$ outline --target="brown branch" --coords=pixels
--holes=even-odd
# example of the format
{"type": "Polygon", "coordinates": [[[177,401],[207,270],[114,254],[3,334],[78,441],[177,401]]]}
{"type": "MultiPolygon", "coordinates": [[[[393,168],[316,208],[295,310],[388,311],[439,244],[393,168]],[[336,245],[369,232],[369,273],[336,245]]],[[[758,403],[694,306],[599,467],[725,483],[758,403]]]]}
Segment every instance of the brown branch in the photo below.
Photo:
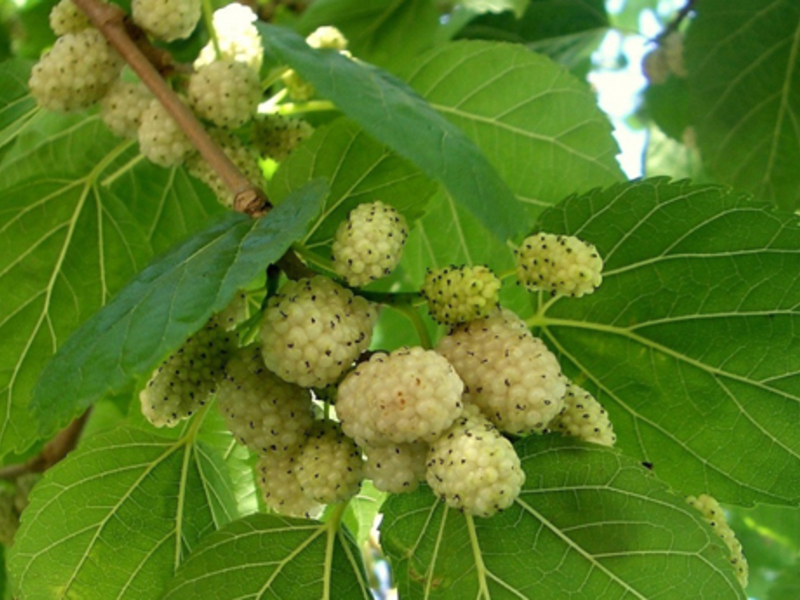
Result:
{"type": "Polygon", "coordinates": [[[136,29],[129,21],[124,11],[115,5],[106,3],[101,0],[73,0],[75,5],[85,12],[97,29],[101,31],[108,41],[112,45],[166,109],[187,137],[235,196],[234,209],[255,217],[263,215],[271,206],[264,192],[249,181],[213,140],[195,116],[166,83],[159,71],[140,48],[144,40],[142,35],[133,35],[139,42],[134,41],[129,32],[136,29]]]}
{"type": "Polygon", "coordinates": [[[74,420],[64,429],[55,436],[51,441],[46,444],[39,454],[31,458],[24,463],[9,465],[0,469],[0,479],[14,480],[25,474],[43,472],[62,460],[71,451],[75,448],[92,410],[90,407],[78,418],[74,420]]]}

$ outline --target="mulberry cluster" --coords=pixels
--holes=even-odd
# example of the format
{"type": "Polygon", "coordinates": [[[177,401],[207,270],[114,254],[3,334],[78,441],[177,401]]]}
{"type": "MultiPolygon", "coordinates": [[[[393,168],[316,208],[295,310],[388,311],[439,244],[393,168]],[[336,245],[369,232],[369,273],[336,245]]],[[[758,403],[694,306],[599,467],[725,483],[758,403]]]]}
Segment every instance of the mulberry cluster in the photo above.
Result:
{"type": "Polygon", "coordinates": [[[404,217],[394,208],[380,201],[360,205],[349,213],[347,219],[340,224],[336,232],[332,246],[333,264],[335,270],[350,286],[359,287],[391,273],[398,264],[407,235],[407,224],[404,217]]]}
{"type": "Polygon", "coordinates": [[[499,290],[502,283],[487,266],[467,267],[449,267],[428,271],[422,291],[427,300],[429,313],[439,324],[456,325],[489,316],[499,305],[499,290]]]}
{"type": "Polygon", "coordinates": [[[518,280],[530,290],[543,290],[555,295],[579,297],[592,293],[602,282],[603,261],[594,246],[573,236],[567,236],[541,233],[526,238],[515,252],[518,280]]]}
{"type": "Polygon", "coordinates": [[[736,537],[734,532],[728,524],[723,510],[714,497],[702,493],[699,497],[689,496],[686,501],[701,513],[703,517],[725,543],[730,553],[730,562],[734,569],[738,580],[743,589],[747,587],[749,575],[748,563],[743,553],[742,545],[736,537]]]}

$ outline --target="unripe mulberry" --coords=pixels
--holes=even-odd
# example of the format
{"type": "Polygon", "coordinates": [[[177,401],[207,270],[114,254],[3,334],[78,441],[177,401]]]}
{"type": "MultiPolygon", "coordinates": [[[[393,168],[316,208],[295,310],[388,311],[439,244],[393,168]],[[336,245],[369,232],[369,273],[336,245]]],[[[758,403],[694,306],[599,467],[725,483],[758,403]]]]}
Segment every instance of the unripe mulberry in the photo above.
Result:
{"type": "Polygon", "coordinates": [[[111,132],[120,137],[136,138],[138,129],[141,124],[142,115],[149,106],[152,100],[152,96],[148,89],[140,83],[131,83],[118,80],[111,87],[101,101],[100,108],[100,114],[101,118],[111,132]]]}
{"type": "Polygon", "coordinates": [[[685,78],[689,76],[684,63],[684,34],[679,31],[673,31],[660,41],[662,49],[663,47],[665,60],[670,72],[678,78],[685,78]]]}
{"type": "Polygon", "coordinates": [[[489,316],[499,305],[499,290],[502,283],[489,268],[484,266],[449,267],[428,271],[423,287],[421,291],[427,300],[429,313],[439,324],[454,325],[489,316]]]}
{"type": "Polygon", "coordinates": [[[353,440],[343,434],[340,426],[336,422],[327,421],[317,423],[309,434],[297,460],[296,475],[304,494],[315,501],[326,504],[342,502],[356,495],[360,489],[363,476],[363,461],[360,450],[353,440]]]}
{"type": "Polygon", "coordinates": [[[190,77],[187,91],[190,104],[197,115],[221,127],[232,129],[239,127],[251,119],[255,113],[261,96],[260,82],[257,73],[244,63],[228,59],[224,59],[202,66],[190,77]]]}
{"type": "Polygon", "coordinates": [[[237,351],[225,365],[225,380],[220,384],[217,394],[218,406],[235,437],[253,451],[264,454],[275,453],[289,453],[297,450],[304,441],[306,432],[313,426],[312,401],[310,392],[304,388],[285,382],[267,369],[263,362],[259,344],[252,344],[237,351]]]}
{"type": "Polygon", "coordinates": [[[555,416],[561,412],[566,384],[557,359],[540,339],[533,337],[524,323],[513,312],[503,309],[491,316],[455,327],[450,334],[442,338],[436,348],[453,366],[465,384],[464,401],[477,405],[485,416],[503,432],[514,434],[541,433],[555,416]]]}
{"type": "Polygon", "coordinates": [[[64,35],[58,38],[50,51],[45,54],[33,68],[29,83],[31,93],[39,105],[49,110],[60,112],[68,112],[86,109],[100,100],[120,73],[123,63],[122,59],[108,43],[100,32],[92,27],[78,32],[64,35]]]}
{"type": "MultiPolygon", "coordinates": [[[[219,145],[223,151],[255,187],[263,188],[265,184],[264,178],[259,163],[259,156],[255,149],[243,143],[240,139],[228,132],[219,130],[211,132],[211,136],[219,145]]],[[[235,195],[201,154],[197,153],[189,156],[186,160],[186,166],[189,173],[207,185],[215,194],[220,202],[227,207],[234,207],[235,195]]]]}
{"type": "Polygon", "coordinates": [[[520,492],[525,479],[518,456],[510,442],[487,420],[481,416],[475,407],[470,407],[441,437],[430,445],[426,478],[433,491],[451,507],[475,516],[489,517],[513,504],[520,492]]]}
{"type": "Polygon", "coordinates": [[[60,0],[51,10],[49,16],[49,23],[52,30],[57,36],[62,36],[69,33],[76,33],[90,27],[91,22],[87,15],[70,0],[60,0]]]}
{"type": "Polygon", "coordinates": [[[175,426],[181,420],[189,417],[205,404],[210,394],[214,393],[222,379],[225,365],[236,346],[236,335],[226,331],[216,318],[212,318],[201,330],[191,337],[159,366],[140,395],[143,415],[156,427],[175,426]]]}
{"type": "Polygon", "coordinates": [[[670,74],[670,68],[666,57],[666,53],[663,48],[657,47],[643,56],[642,63],[642,70],[645,77],[650,84],[655,85],[661,85],[667,82],[670,74]]]}
{"type": "Polygon", "coordinates": [[[567,386],[564,398],[564,408],[560,414],[556,416],[548,426],[549,430],[558,431],[564,435],[576,437],[583,440],[607,446],[613,446],[617,439],[607,413],[601,404],[588,392],[570,381],[567,386]]]}
{"type": "Polygon", "coordinates": [[[304,495],[296,475],[297,459],[300,451],[292,453],[279,455],[271,454],[262,456],[256,466],[257,484],[261,491],[266,506],[277,513],[287,516],[302,518],[315,518],[321,514],[324,506],[304,495]]]}
{"type": "Polygon", "coordinates": [[[138,130],[138,138],[141,153],[152,162],[163,167],[170,167],[179,165],[193,151],[194,147],[178,125],[158,100],[153,99],[147,109],[142,113],[140,126],[138,130]]]}
{"type": "Polygon", "coordinates": [[[219,56],[217,56],[217,49],[213,42],[209,42],[201,51],[194,63],[194,68],[198,69],[219,59],[233,60],[247,64],[256,74],[260,71],[264,52],[259,33],[253,22],[257,20],[257,16],[250,7],[235,2],[214,11],[213,18],[213,26],[216,34],[219,56]]]}
{"type": "Polygon", "coordinates": [[[417,347],[397,349],[390,354],[376,353],[369,360],[358,365],[340,384],[335,407],[345,433],[362,445],[375,446],[435,440],[461,413],[463,408],[461,398],[464,386],[456,372],[445,358],[433,351],[417,347]]]}
{"type": "Polygon", "coordinates": [[[722,539],[730,551],[730,562],[734,568],[738,580],[743,589],[747,587],[749,575],[749,568],[747,560],[744,556],[742,546],[736,537],[734,532],[728,524],[724,511],[714,497],[703,493],[699,497],[689,496],[686,501],[701,513],[707,522],[722,539]]]}
{"type": "Polygon", "coordinates": [[[348,41],[344,35],[336,27],[330,26],[320,26],[306,37],[306,41],[311,48],[320,49],[330,48],[337,50],[345,50],[348,45],[348,41]]]}
{"type": "Polygon", "coordinates": [[[420,481],[425,481],[428,447],[426,443],[398,444],[378,447],[372,446],[364,447],[367,457],[364,469],[365,476],[370,479],[378,490],[390,493],[404,493],[416,490],[420,481]]]}
{"type": "Polygon", "coordinates": [[[267,367],[286,381],[306,387],[326,386],[337,381],[359,355],[369,347],[373,328],[378,314],[377,307],[327,278],[317,275],[313,278],[287,282],[278,293],[269,300],[261,325],[260,336],[264,360],[267,367]]]}
{"type": "Polygon", "coordinates": [[[569,236],[541,233],[527,237],[515,252],[518,280],[529,289],[547,291],[554,295],[560,295],[578,297],[592,293],[602,282],[603,261],[594,246],[573,236],[569,236]]]}
{"type": "Polygon", "coordinates": [[[402,249],[407,237],[407,224],[405,219],[395,208],[380,201],[361,204],[349,213],[347,219],[340,224],[335,234],[332,247],[333,266],[337,274],[343,278],[350,286],[359,287],[391,273],[400,261],[402,249]]]}
{"type": "Polygon", "coordinates": [[[195,28],[201,16],[201,0],[132,0],[131,6],[133,19],[136,24],[153,36],[166,42],[187,38],[195,28]]]}
{"type": "Polygon", "coordinates": [[[295,148],[312,134],[314,129],[306,120],[274,114],[259,117],[254,123],[253,143],[261,154],[278,162],[284,161],[295,148]]]}

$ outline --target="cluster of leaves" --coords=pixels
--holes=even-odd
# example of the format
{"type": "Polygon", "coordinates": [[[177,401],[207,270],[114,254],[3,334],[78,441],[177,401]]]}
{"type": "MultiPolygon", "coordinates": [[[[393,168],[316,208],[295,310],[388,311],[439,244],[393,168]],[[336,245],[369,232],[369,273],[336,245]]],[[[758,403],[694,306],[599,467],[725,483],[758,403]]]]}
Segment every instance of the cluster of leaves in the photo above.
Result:
{"type": "MultiPolygon", "coordinates": [[[[372,598],[362,554],[375,513],[382,511],[381,540],[401,598],[743,598],[723,545],[682,496],[707,492],[737,509],[733,521],[754,567],[752,593],[774,600],[797,597],[800,551],[800,354],[794,334],[800,300],[800,224],[792,213],[800,201],[799,144],[800,85],[797,81],[800,11],[791,0],[772,0],[756,11],[745,0],[702,0],[687,29],[687,79],[674,93],[686,95],[686,126],[695,126],[706,178],[735,188],[656,178],[626,182],[617,165],[611,127],[584,81],[587,58],[611,23],[601,0],[465,0],[444,7],[428,1],[317,0],[300,16],[277,10],[279,25],[259,23],[269,63],[289,64],[335,107],[314,117],[318,130],[276,170],[267,190],[277,208],[258,221],[227,213],[183,168],[160,169],[141,159],[133,143],[112,138],[94,114],[59,116],[37,110],[25,87],[31,63],[18,57],[0,66],[0,336],[0,452],[6,464],[23,460],[87,407],[95,407],[80,446],[36,485],[14,546],[7,552],[8,594],[26,598],[372,598]],[[427,267],[486,263],[501,273],[512,267],[508,244],[537,229],[579,236],[595,244],[607,262],[604,283],[594,296],[550,303],[508,285],[502,301],[519,312],[559,356],[568,373],[608,408],[619,440],[615,451],[555,437],[523,439],[516,444],[528,480],[516,505],[493,519],[473,522],[439,502],[428,490],[387,498],[371,489],[316,522],[260,514],[250,464],[212,410],[176,430],[155,432],[139,415],[136,392],[159,361],[246,286],[258,287],[263,269],[292,247],[304,258],[324,264],[335,227],[351,207],[377,197],[416,219],[400,267],[384,289],[417,291],[427,267]],[[340,27],[360,61],[309,49],[302,36],[322,24],[340,27]]],[[[399,312],[385,310],[376,337],[381,348],[418,343],[399,312]]],[[[655,3],[629,0],[619,20],[655,3]]]]}

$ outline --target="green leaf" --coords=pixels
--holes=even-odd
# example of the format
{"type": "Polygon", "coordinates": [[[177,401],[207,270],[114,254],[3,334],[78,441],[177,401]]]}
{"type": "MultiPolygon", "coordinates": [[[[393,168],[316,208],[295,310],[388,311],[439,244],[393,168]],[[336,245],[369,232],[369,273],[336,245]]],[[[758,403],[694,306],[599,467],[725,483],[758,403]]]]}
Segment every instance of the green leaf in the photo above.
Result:
{"type": "MultiPolygon", "coordinates": [[[[462,41],[442,46],[420,57],[406,75],[409,82],[434,108],[461,128],[481,149],[514,192],[531,220],[523,228],[528,229],[542,208],[555,203],[570,193],[585,191],[622,180],[622,175],[615,158],[618,151],[607,117],[597,108],[595,96],[586,84],[577,80],[567,71],[547,58],[513,45],[476,41],[462,41]]],[[[517,215],[517,210],[498,197],[491,205],[498,211],[510,210],[517,215]]]]}
{"type": "Polygon", "coordinates": [[[31,66],[30,61],[12,60],[0,63],[0,81],[3,81],[3,85],[0,89],[0,150],[10,143],[25,125],[37,112],[36,104],[29,93],[27,83],[31,66]]]}
{"type": "Polygon", "coordinates": [[[320,216],[303,238],[303,243],[310,248],[330,245],[337,227],[358,204],[379,199],[399,210],[410,222],[421,216],[437,186],[423,175],[418,169],[369,136],[358,125],[346,119],[338,119],[329,125],[317,129],[309,140],[297,148],[279,168],[269,186],[269,196],[276,203],[282,202],[293,190],[318,177],[324,178],[330,182],[330,191],[320,216]]]}
{"type": "Polygon", "coordinates": [[[476,13],[501,13],[507,11],[513,12],[514,17],[520,19],[532,0],[457,0],[457,4],[467,9],[476,13]]]}
{"type": "Polygon", "coordinates": [[[32,387],[41,369],[55,350],[74,329],[109,298],[150,256],[150,249],[143,233],[123,200],[102,184],[101,175],[129,152],[130,143],[115,141],[96,120],[78,122],[67,129],[57,130],[45,143],[37,132],[27,131],[6,156],[0,172],[0,285],[5,291],[0,297],[0,334],[4,342],[0,348],[0,454],[26,448],[39,438],[27,407],[32,387]]]}
{"type": "Polygon", "coordinates": [[[334,25],[347,37],[349,50],[360,59],[388,68],[401,65],[432,45],[439,23],[440,14],[434,3],[429,0],[372,0],[366,3],[361,0],[317,0],[306,10],[295,28],[306,36],[319,26],[334,25]]]}
{"type": "Polygon", "coordinates": [[[370,65],[348,59],[336,52],[312,50],[299,35],[277,27],[259,24],[264,44],[283,62],[287,63],[303,77],[314,85],[321,95],[334,102],[344,113],[362,126],[366,132],[418,166],[425,174],[442,182],[456,201],[483,223],[490,234],[503,242],[519,231],[519,211],[515,210],[512,194],[480,151],[459,129],[441,117],[403,82],[370,65]]]}
{"type": "Polygon", "coordinates": [[[651,125],[647,131],[647,140],[644,157],[644,172],[647,177],[666,176],[677,180],[690,178],[696,183],[705,183],[709,181],[704,172],[699,152],[695,146],[688,146],[669,137],[658,127],[651,125]]]}
{"type": "Polygon", "coordinates": [[[780,573],[768,595],[766,600],[797,600],[800,596],[800,559],[795,564],[790,566],[780,573]]]}
{"type": "Polygon", "coordinates": [[[646,116],[651,119],[670,137],[676,140],[680,140],[684,137],[686,130],[691,124],[688,102],[688,89],[686,80],[676,77],[670,77],[663,84],[646,86],[643,95],[644,103],[642,109],[646,116]]]}
{"type": "Polygon", "coordinates": [[[391,496],[385,504],[380,538],[393,566],[401,599],[451,599],[460,598],[498,599],[545,598],[555,600],[576,598],[609,599],[623,598],[677,600],[689,598],[725,599],[744,598],[727,560],[727,548],[694,510],[639,464],[609,449],[554,436],[532,436],[516,444],[527,480],[515,505],[490,519],[471,518],[447,507],[425,488],[413,494],[391,496]]]}
{"type": "Polygon", "coordinates": [[[686,46],[686,58],[689,74],[690,104],[704,160],[710,173],[719,180],[790,210],[800,207],[800,179],[797,167],[800,162],[800,140],[797,123],[800,117],[800,5],[793,0],[769,0],[754,10],[750,0],[703,0],[688,34],[686,46]]]}
{"type": "MultiPolygon", "coordinates": [[[[358,547],[362,547],[370,538],[375,521],[388,494],[376,489],[370,480],[365,480],[358,494],[351,499],[345,512],[342,521],[352,533],[358,547]]],[[[336,510],[336,505],[329,505],[328,510],[336,510]]]]}
{"type": "Polygon", "coordinates": [[[297,191],[294,196],[259,220],[239,214],[233,214],[182,243],[144,269],[103,309],[76,331],[44,370],[36,388],[33,403],[42,430],[51,430],[107,393],[117,391],[144,375],[149,374],[170,350],[177,347],[204,324],[210,317],[228,304],[238,289],[251,281],[271,263],[280,258],[292,242],[299,238],[318,211],[327,190],[325,182],[316,181],[297,191]]]}
{"type": "Polygon", "coordinates": [[[596,293],[580,299],[558,299],[531,323],[542,328],[541,334],[560,354],[569,374],[580,378],[607,408],[623,451],[651,463],[663,480],[688,494],[710,493],[723,502],[745,506],[756,502],[800,504],[800,441],[795,424],[800,422],[800,355],[797,335],[800,280],[790,274],[800,271],[800,225],[794,215],[772,211],[765,205],[722,188],[656,179],[624,184],[572,198],[541,216],[541,230],[576,235],[596,245],[605,260],[604,282],[596,293]]]}
{"type": "Polygon", "coordinates": [[[17,595],[26,599],[77,598],[92,600],[158,598],[184,558],[197,547],[202,538],[235,517],[235,501],[224,478],[212,476],[216,471],[211,449],[195,441],[192,426],[178,441],[126,427],[97,436],[50,470],[34,490],[9,558],[10,569],[17,595]]]}
{"type": "Polygon", "coordinates": [[[254,514],[234,522],[208,537],[183,565],[169,587],[163,600],[174,600],[204,598],[312,598],[322,600],[372,598],[361,561],[360,551],[347,533],[328,524],[261,514],[254,514]]]}

